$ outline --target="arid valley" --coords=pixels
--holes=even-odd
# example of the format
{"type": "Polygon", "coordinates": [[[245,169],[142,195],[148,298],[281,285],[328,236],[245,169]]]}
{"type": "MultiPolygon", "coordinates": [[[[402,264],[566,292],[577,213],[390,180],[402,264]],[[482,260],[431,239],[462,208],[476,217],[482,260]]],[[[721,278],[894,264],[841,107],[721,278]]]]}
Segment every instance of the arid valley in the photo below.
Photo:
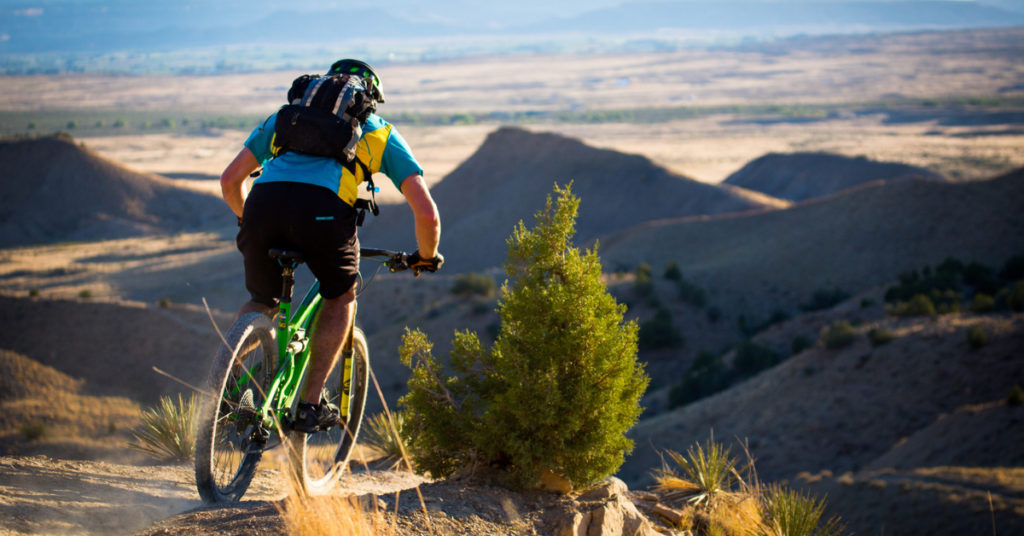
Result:
{"type": "MultiPolygon", "coordinates": [[[[570,184],[581,201],[574,242],[601,255],[603,283],[641,329],[639,358],[650,378],[639,422],[627,434],[635,446],[615,476],[630,489],[620,494],[653,533],[712,534],[657,512],[688,510],[651,486],[667,455],[714,439],[751,458],[761,484],[780,483],[827,499],[826,517],[840,516],[847,534],[1024,534],[1024,83],[1024,27],[986,30],[926,31],[795,37],[768,42],[638,53],[518,54],[384,65],[389,100],[379,110],[412,146],[441,214],[444,269],[419,277],[381,272],[359,297],[358,326],[366,333],[377,390],[371,387],[368,416],[397,406],[410,374],[398,357],[405,328],[420,328],[446,357],[456,331],[471,330],[489,345],[497,336],[507,241],[520,220],[530,226],[555,184],[570,184]],[[457,290],[471,275],[497,283],[479,292],[457,290]]],[[[220,174],[263,120],[283,104],[287,87],[300,71],[275,70],[202,76],[71,73],[0,76],[0,455],[0,534],[279,534],[288,531],[282,460],[271,456],[240,504],[203,506],[190,465],[159,463],[127,447],[141,425],[140,412],[201,385],[238,307],[248,298],[234,217],[220,197],[220,174]]],[[[576,534],[562,520],[599,499],[541,491],[512,492],[471,477],[432,480],[379,463],[381,453],[362,445],[335,495],[356,495],[392,534],[576,534]]],[[[412,213],[391,181],[379,180],[381,212],[358,231],[363,247],[415,250],[412,213]]],[[[304,268],[297,273],[300,298],[313,277],[304,268]]],[[[378,266],[364,259],[362,273],[367,282],[378,266]]]]}

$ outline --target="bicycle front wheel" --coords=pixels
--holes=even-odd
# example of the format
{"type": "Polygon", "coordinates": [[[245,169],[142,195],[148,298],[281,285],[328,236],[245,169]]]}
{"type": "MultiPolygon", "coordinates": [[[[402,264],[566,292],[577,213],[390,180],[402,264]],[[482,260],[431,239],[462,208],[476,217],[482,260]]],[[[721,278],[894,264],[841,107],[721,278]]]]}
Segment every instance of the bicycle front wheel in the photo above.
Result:
{"type": "Polygon", "coordinates": [[[238,501],[248,488],[262,455],[259,416],[256,409],[261,407],[277,368],[276,333],[269,318],[259,313],[250,313],[238,318],[225,338],[228,345],[222,344],[215,358],[199,412],[195,459],[195,470],[198,492],[204,501],[213,503],[238,501]]]}
{"type": "Polygon", "coordinates": [[[368,347],[363,332],[356,327],[353,331],[353,351],[350,369],[351,376],[346,389],[346,362],[339,362],[328,378],[324,390],[324,398],[342,409],[343,415],[342,424],[327,431],[309,435],[292,431],[289,452],[292,471],[297,481],[308,495],[321,495],[330,491],[346,468],[355,446],[363,416],[368,389],[369,365],[368,347]],[[347,390],[348,403],[344,404],[344,394],[347,390]]]}

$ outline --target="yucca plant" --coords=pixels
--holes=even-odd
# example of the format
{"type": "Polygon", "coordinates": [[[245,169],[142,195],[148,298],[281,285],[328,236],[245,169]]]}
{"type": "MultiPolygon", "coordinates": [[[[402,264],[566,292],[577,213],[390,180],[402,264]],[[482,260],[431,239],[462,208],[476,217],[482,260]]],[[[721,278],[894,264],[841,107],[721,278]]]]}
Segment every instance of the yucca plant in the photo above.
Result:
{"type": "Polygon", "coordinates": [[[390,421],[387,412],[381,412],[366,420],[367,427],[364,431],[360,441],[365,445],[371,447],[384,455],[384,460],[391,463],[393,468],[400,465],[405,455],[411,455],[410,446],[407,440],[407,430],[404,430],[405,422],[405,412],[392,412],[390,421]],[[392,429],[392,419],[394,424],[392,429]]]}
{"type": "Polygon", "coordinates": [[[194,394],[186,399],[180,393],[176,404],[171,397],[161,397],[158,405],[141,413],[142,429],[132,432],[139,443],[129,443],[128,447],[158,460],[172,462],[190,460],[194,455],[196,423],[195,416],[199,402],[198,396],[194,394]]]}
{"type": "Polygon", "coordinates": [[[731,456],[730,449],[721,444],[709,441],[704,449],[699,443],[689,448],[685,456],[669,450],[668,454],[681,471],[681,474],[666,464],[656,473],[657,488],[667,500],[683,500],[695,506],[709,511],[714,509],[723,498],[728,496],[733,486],[742,482],[737,459],[731,456]]]}
{"type": "Polygon", "coordinates": [[[826,504],[825,500],[772,484],[762,496],[762,520],[751,534],[757,536],[839,536],[843,529],[838,518],[833,517],[823,522],[822,517],[826,504]]]}

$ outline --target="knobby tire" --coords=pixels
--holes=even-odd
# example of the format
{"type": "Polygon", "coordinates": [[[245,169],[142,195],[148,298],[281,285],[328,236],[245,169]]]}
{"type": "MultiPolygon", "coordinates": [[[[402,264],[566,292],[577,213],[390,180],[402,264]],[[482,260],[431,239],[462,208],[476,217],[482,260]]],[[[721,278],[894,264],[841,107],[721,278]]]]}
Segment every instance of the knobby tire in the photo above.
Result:
{"type": "Polygon", "coordinates": [[[244,315],[235,322],[225,337],[227,346],[222,343],[214,361],[199,410],[195,460],[195,472],[198,491],[204,501],[212,504],[239,501],[246,491],[254,475],[262,453],[250,452],[245,434],[237,429],[233,416],[237,419],[239,404],[226,392],[238,384],[239,368],[233,364],[242,361],[254,376],[240,387],[242,391],[249,390],[254,398],[255,407],[259,407],[276,371],[277,357],[276,333],[270,318],[256,312],[244,315]]]}

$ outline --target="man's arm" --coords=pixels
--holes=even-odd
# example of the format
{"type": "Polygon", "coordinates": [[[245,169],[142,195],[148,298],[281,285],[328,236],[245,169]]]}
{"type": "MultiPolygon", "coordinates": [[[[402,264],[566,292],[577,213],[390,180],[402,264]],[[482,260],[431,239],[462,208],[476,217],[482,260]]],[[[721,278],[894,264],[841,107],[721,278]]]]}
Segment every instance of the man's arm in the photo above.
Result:
{"type": "Polygon", "coordinates": [[[240,218],[243,212],[244,200],[243,188],[246,180],[252,172],[259,168],[259,162],[248,148],[244,147],[223,172],[220,180],[223,197],[233,212],[240,218]]]}
{"type": "Polygon", "coordinates": [[[418,172],[403,180],[401,190],[414,213],[416,238],[420,256],[425,259],[430,259],[436,256],[440,233],[440,220],[438,211],[423,178],[418,172]]]}

